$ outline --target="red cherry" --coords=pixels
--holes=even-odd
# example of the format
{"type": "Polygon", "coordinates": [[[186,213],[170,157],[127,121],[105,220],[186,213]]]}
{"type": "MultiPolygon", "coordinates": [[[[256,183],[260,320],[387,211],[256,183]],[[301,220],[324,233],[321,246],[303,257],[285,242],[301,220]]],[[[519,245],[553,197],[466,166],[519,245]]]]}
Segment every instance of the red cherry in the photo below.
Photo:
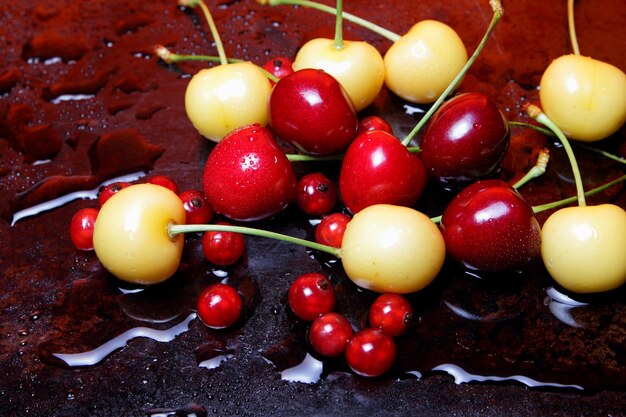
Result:
{"type": "Polygon", "coordinates": [[[74,214],[70,223],[70,238],[77,249],[84,250],[93,250],[93,239],[94,227],[98,214],[99,210],[95,208],[83,208],[74,214]]]}
{"type": "Polygon", "coordinates": [[[169,189],[176,194],[179,193],[177,185],[174,180],[169,177],[161,175],[157,175],[147,179],[146,182],[149,183],[162,186],[169,189]]]}
{"type": "Polygon", "coordinates": [[[298,182],[296,188],[296,201],[299,207],[306,213],[315,216],[325,214],[331,211],[337,202],[338,196],[337,190],[335,184],[331,181],[322,173],[311,173],[302,177],[298,182]]]}
{"type": "MultiPolygon", "coordinates": [[[[245,239],[242,234],[233,232],[215,231],[209,231],[204,233],[202,240],[202,250],[205,258],[215,265],[224,266],[232,265],[241,258],[245,249],[245,239]]],[[[225,222],[220,222],[216,224],[229,225],[225,222]]]]}
{"type": "Polygon", "coordinates": [[[333,357],[341,355],[344,351],[348,340],[353,334],[352,326],[346,317],[340,314],[334,312],[330,312],[317,317],[312,323],[308,334],[309,340],[313,348],[319,353],[329,357],[333,357]]]}
{"type": "Polygon", "coordinates": [[[417,156],[409,152],[399,140],[390,134],[382,131],[366,131],[357,137],[348,148],[343,161],[340,173],[339,189],[345,206],[354,214],[366,207],[376,204],[388,204],[411,207],[416,203],[425,188],[427,177],[423,164],[417,156]]]}
{"type": "Polygon", "coordinates": [[[396,337],[402,334],[408,329],[412,322],[413,318],[413,308],[406,298],[399,294],[387,293],[379,296],[372,304],[369,311],[369,321],[371,326],[379,329],[384,333],[392,337],[396,337]]]}
{"type": "Polygon", "coordinates": [[[518,268],[525,265],[540,254],[541,240],[541,229],[531,207],[513,187],[500,180],[483,180],[472,184],[459,193],[449,204],[442,215],[440,226],[445,241],[447,253],[470,268],[486,271],[500,271],[518,268]]]}
{"type": "Polygon", "coordinates": [[[280,138],[290,143],[303,152],[318,155],[332,154],[344,149],[355,136],[358,122],[355,108],[347,94],[337,80],[324,71],[313,69],[302,69],[284,77],[275,85],[269,98],[269,119],[270,124],[280,138]]]}
{"type": "Polygon", "coordinates": [[[345,214],[341,213],[333,213],[323,218],[317,226],[315,230],[315,238],[316,242],[322,244],[338,248],[341,248],[341,246],[346,227],[351,218],[345,214]]]}
{"type": "Polygon", "coordinates": [[[120,191],[122,189],[131,185],[127,182],[114,182],[103,187],[100,191],[98,195],[98,203],[100,207],[113,195],[120,191]]]}
{"type": "Polygon", "coordinates": [[[332,284],[325,275],[318,273],[308,273],[300,276],[293,282],[288,291],[288,303],[292,311],[300,318],[307,321],[312,321],[320,315],[332,311],[335,305],[335,291],[332,284]]]}
{"type": "Polygon", "coordinates": [[[393,134],[392,129],[388,122],[381,117],[376,115],[372,115],[363,118],[359,120],[357,131],[357,135],[358,135],[366,131],[375,130],[381,130],[391,134],[393,134]]]}
{"type": "Polygon", "coordinates": [[[267,71],[273,75],[278,79],[284,78],[286,76],[294,72],[293,67],[293,63],[289,58],[282,56],[278,56],[266,62],[263,68],[267,71]]]}
{"type": "Polygon", "coordinates": [[[370,328],[366,328],[353,335],[348,342],[345,351],[345,356],[349,366],[356,373],[363,376],[373,377],[381,375],[389,370],[395,361],[396,357],[396,346],[393,338],[376,329],[370,328]]]}
{"type": "Polygon", "coordinates": [[[179,197],[183,203],[183,206],[186,212],[186,224],[204,224],[210,222],[213,216],[213,211],[205,197],[203,192],[199,190],[186,190],[179,194],[179,197]]]}
{"type": "Polygon", "coordinates": [[[423,134],[420,146],[422,150],[420,156],[430,177],[443,182],[466,182],[491,176],[499,171],[509,145],[509,126],[503,114],[489,97],[478,93],[465,93],[454,97],[443,104],[429,121],[423,134]]]}
{"type": "Polygon", "coordinates": [[[284,153],[277,145],[271,133],[267,128],[254,124],[237,129],[227,135],[218,143],[210,154],[205,165],[203,180],[204,194],[214,211],[234,220],[249,221],[265,219],[283,210],[295,197],[296,178],[291,164],[284,153]]]}
{"type": "Polygon", "coordinates": [[[197,312],[198,316],[205,325],[214,329],[219,329],[231,326],[237,322],[241,315],[243,307],[241,296],[234,288],[228,285],[220,283],[216,283],[204,289],[200,295],[197,304],[197,312]]]}

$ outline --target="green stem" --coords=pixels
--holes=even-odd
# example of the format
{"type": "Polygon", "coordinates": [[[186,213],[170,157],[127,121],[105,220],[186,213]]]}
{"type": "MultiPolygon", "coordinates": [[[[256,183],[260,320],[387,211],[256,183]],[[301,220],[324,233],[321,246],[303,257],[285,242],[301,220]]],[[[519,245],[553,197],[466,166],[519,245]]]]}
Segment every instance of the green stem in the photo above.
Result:
{"type": "Polygon", "coordinates": [[[536,164],[528,171],[524,177],[523,177],[513,185],[513,188],[518,189],[525,184],[531,180],[540,176],[544,174],[549,160],[549,151],[546,147],[540,153],[537,159],[536,164]]]}
{"type": "Polygon", "coordinates": [[[292,162],[316,162],[331,161],[335,161],[342,160],[345,154],[338,154],[323,156],[318,156],[303,154],[286,154],[288,160],[292,162]]]}
{"type": "Polygon", "coordinates": [[[485,34],[474,52],[461,70],[426,113],[404,140],[402,142],[406,147],[428,121],[441,104],[456,87],[477,58],[484,47],[488,39],[503,15],[504,11],[500,1],[498,0],[491,0],[490,2],[493,12],[493,16],[485,34]]]}
{"type": "Polygon", "coordinates": [[[178,225],[172,224],[167,226],[167,233],[172,238],[179,234],[212,231],[234,232],[248,235],[257,236],[278,240],[303,246],[316,250],[327,253],[340,259],[341,249],[333,247],[279,233],[263,230],[242,226],[227,225],[205,224],[178,225]]]}
{"type": "Polygon", "coordinates": [[[179,0],[179,4],[185,6],[194,7],[198,4],[200,6],[208,24],[213,38],[215,42],[220,62],[220,64],[224,65],[228,64],[228,60],[226,56],[224,48],[218,31],[210,11],[206,5],[203,0],[179,0]]]}
{"type": "Polygon", "coordinates": [[[577,146],[582,148],[599,154],[605,157],[613,160],[623,164],[626,164],[626,159],[623,158],[610,153],[603,150],[597,149],[590,146],[579,143],[575,143],[577,146]]]}
{"type": "Polygon", "coordinates": [[[527,112],[531,118],[548,127],[560,140],[565,150],[571,164],[577,191],[578,201],[579,206],[586,206],[584,190],[580,171],[572,148],[567,138],[556,124],[551,120],[535,105],[529,105],[527,108],[527,112]]]}
{"type": "MultiPolygon", "coordinates": [[[[395,43],[401,36],[395,33],[373,23],[349,13],[343,12],[342,15],[344,19],[351,22],[366,28],[379,35],[395,43]]],[[[265,4],[269,4],[270,6],[287,5],[295,5],[310,8],[331,14],[336,15],[337,11],[336,8],[329,7],[329,6],[311,1],[303,0],[277,0],[261,1],[257,0],[258,3],[265,4]]]]}
{"type": "Polygon", "coordinates": [[[568,0],[567,7],[568,21],[568,25],[571,45],[575,55],[580,55],[580,52],[577,39],[575,27],[574,10],[574,0],[568,0]]]}
{"type": "Polygon", "coordinates": [[[343,49],[344,45],[343,38],[342,23],[343,9],[342,0],[336,0],[336,15],[335,32],[334,45],[335,49],[339,50],[343,49]]]}
{"type": "MultiPolygon", "coordinates": [[[[532,207],[534,213],[538,213],[547,210],[567,205],[576,202],[578,198],[577,196],[567,198],[558,201],[535,206],[532,207]]],[[[601,186],[595,188],[584,193],[585,196],[591,196],[598,193],[603,191],[626,180],[626,174],[608,183],[601,186]]]]}
{"type": "Polygon", "coordinates": [[[523,122],[512,121],[508,121],[509,126],[514,126],[527,128],[543,133],[544,135],[551,136],[555,136],[553,132],[548,129],[538,126],[523,122]]]}

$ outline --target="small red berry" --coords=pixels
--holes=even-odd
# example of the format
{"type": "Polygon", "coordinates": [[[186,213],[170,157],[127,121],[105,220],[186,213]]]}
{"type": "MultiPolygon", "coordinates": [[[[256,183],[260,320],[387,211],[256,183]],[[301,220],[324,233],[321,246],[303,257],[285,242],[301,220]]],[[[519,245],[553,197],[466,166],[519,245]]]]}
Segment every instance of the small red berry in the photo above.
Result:
{"type": "Polygon", "coordinates": [[[325,275],[318,273],[308,273],[300,276],[293,282],[289,289],[288,296],[288,303],[292,311],[300,318],[307,321],[312,321],[322,314],[327,313],[332,311],[335,305],[335,291],[333,285],[325,275]]]}
{"type": "Polygon", "coordinates": [[[237,322],[242,313],[243,305],[241,297],[237,290],[230,286],[222,283],[218,283],[205,288],[199,297],[197,304],[197,312],[198,316],[205,325],[214,329],[219,329],[228,327],[237,322]]]}
{"type": "Polygon", "coordinates": [[[396,346],[393,338],[376,329],[371,328],[367,328],[357,333],[352,337],[348,341],[345,352],[345,356],[348,364],[353,371],[358,374],[364,376],[373,377],[381,375],[389,370],[395,362],[396,356],[396,346]]]}
{"type": "Polygon", "coordinates": [[[99,210],[95,208],[83,208],[74,214],[70,223],[70,238],[77,249],[84,250],[93,250],[93,235],[95,223],[99,210]]]}
{"type": "Polygon", "coordinates": [[[124,188],[130,186],[130,183],[126,182],[114,182],[103,187],[100,191],[98,195],[98,202],[100,207],[112,196],[124,188]]]}
{"type": "Polygon", "coordinates": [[[296,201],[299,207],[306,213],[312,215],[320,215],[328,213],[334,208],[338,198],[338,194],[336,186],[323,173],[311,173],[304,176],[298,181],[296,189],[296,201]]]}
{"type": "MultiPolygon", "coordinates": [[[[245,239],[242,234],[233,232],[215,231],[208,231],[203,235],[202,242],[202,250],[205,258],[214,264],[221,266],[226,266],[231,265],[241,258],[245,249],[245,239]]],[[[218,225],[228,225],[229,223],[219,221],[218,225]]]]}
{"type": "Polygon", "coordinates": [[[382,117],[373,115],[375,116],[368,116],[360,119],[358,123],[357,134],[358,135],[366,131],[375,130],[382,130],[388,133],[393,134],[391,127],[382,117]]]}
{"type": "Polygon", "coordinates": [[[413,310],[411,305],[406,298],[399,294],[387,293],[379,296],[373,303],[370,308],[369,315],[369,321],[372,327],[380,329],[384,333],[392,337],[398,336],[404,333],[411,324],[413,317],[413,310]]]}
{"type": "Polygon", "coordinates": [[[346,317],[338,313],[330,312],[317,317],[312,323],[308,335],[312,347],[319,353],[326,356],[331,357],[339,356],[344,352],[348,339],[354,334],[350,323],[346,317]]]}
{"type": "Polygon", "coordinates": [[[175,195],[179,193],[177,185],[174,180],[169,177],[161,175],[157,175],[149,178],[145,181],[148,183],[162,186],[169,189],[175,193],[175,195]]]}
{"type": "Polygon", "coordinates": [[[341,248],[343,236],[344,235],[346,227],[351,218],[345,214],[341,213],[333,213],[323,218],[317,226],[315,230],[315,238],[316,242],[322,244],[338,248],[341,248]]]}
{"type": "Polygon", "coordinates": [[[199,190],[187,190],[180,193],[179,198],[183,201],[183,206],[186,212],[186,224],[205,224],[211,221],[214,214],[212,209],[205,197],[203,192],[199,190]]]}
{"type": "Polygon", "coordinates": [[[267,61],[263,68],[267,71],[279,79],[294,72],[292,65],[292,61],[284,56],[280,56],[267,61]]]}

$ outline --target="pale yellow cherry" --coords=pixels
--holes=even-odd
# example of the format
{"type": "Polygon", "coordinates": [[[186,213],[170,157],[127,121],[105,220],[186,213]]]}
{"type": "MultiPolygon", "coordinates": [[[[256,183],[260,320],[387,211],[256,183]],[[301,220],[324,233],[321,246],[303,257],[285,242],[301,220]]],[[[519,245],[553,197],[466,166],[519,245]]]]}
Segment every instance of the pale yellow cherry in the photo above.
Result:
{"type": "Polygon", "coordinates": [[[175,193],[164,187],[152,184],[136,184],[128,187],[113,195],[100,209],[95,225],[93,239],[95,253],[104,267],[119,279],[135,284],[148,285],[162,282],[174,274],[178,269],[184,243],[182,234],[172,238],[168,235],[167,224],[185,224],[186,214],[182,202],[175,193]]]}
{"type": "Polygon", "coordinates": [[[595,293],[607,291],[617,288],[626,283],[626,211],[614,204],[602,204],[604,205],[572,207],[558,210],[549,217],[542,228],[542,258],[548,271],[557,283],[567,290],[578,293],[595,293]]]}
{"type": "Polygon", "coordinates": [[[563,56],[554,60],[545,71],[540,82],[540,100],[543,111],[565,134],[568,138],[577,140],[590,142],[606,138],[619,129],[626,120],[626,74],[618,68],[610,64],[591,58],[573,54],[563,56]]]}
{"type": "Polygon", "coordinates": [[[406,100],[414,103],[423,104],[433,103],[444,91],[462,69],[468,60],[467,51],[461,39],[453,29],[444,23],[432,20],[425,20],[416,24],[403,36],[391,46],[384,56],[385,70],[385,85],[397,95],[406,100]]]}
{"type": "Polygon", "coordinates": [[[370,206],[358,212],[348,224],[343,238],[340,255],[345,272],[354,283],[364,288],[379,292],[408,293],[417,291],[425,287],[433,281],[442,267],[445,257],[445,247],[444,240],[437,226],[425,215],[411,208],[382,204],[370,206]]]}
{"type": "Polygon", "coordinates": [[[293,63],[294,70],[306,68],[320,69],[335,77],[344,88],[352,100],[357,111],[364,109],[375,100],[383,85],[385,76],[385,69],[383,59],[378,50],[368,43],[359,41],[343,41],[343,47],[336,48],[334,39],[317,38],[305,43],[298,52],[293,63]]]}
{"type": "Polygon", "coordinates": [[[218,142],[228,133],[238,127],[255,123],[266,125],[268,120],[267,103],[271,88],[269,80],[259,67],[249,62],[241,62],[221,65],[202,70],[195,74],[189,82],[185,95],[185,109],[188,117],[196,129],[205,137],[213,141],[218,142]]]}

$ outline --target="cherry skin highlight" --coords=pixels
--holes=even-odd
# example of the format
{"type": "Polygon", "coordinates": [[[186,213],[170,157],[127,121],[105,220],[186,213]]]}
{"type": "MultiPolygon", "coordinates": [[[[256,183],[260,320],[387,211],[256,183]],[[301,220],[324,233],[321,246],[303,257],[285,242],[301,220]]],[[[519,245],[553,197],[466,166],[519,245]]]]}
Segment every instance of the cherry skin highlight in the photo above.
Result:
{"type": "Polygon", "coordinates": [[[338,248],[341,247],[346,227],[351,218],[345,214],[341,213],[332,213],[322,219],[315,229],[315,242],[338,248]]]}
{"type": "Polygon", "coordinates": [[[225,284],[217,283],[206,288],[200,295],[197,304],[197,310],[198,316],[206,326],[215,329],[221,329],[229,327],[236,323],[240,318],[243,308],[243,303],[241,297],[235,288],[225,284]]]}
{"type": "Polygon", "coordinates": [[[322,314],[332,311],[335,305],[335,292],[332,284],[325,275],[318,273],[309,273],[299,276],[292,284],[288,292],[288,303],[292,311],[300,318],[307,321],[312,321],[322,314]]]}
{"type": "Polygon", "coordinates": [[[315,172],[307,174],[300,179],[297,184],[296,201],[298,205],[305,213],[316,216],[328,213],[334,208],[338,198],[338,193],[335,184],[331,181],[323,174],[319,172],[315,172]]]}
{"type": "Polygon", "coordinates": [[[122,189],[127,187],[131,185],[130,183],[126,182],[114,182],[103,187],[100,191],[98,195],[98,202],[100,207],[113,195],[120,191],[122,189]]]}
{"type": "Polygon", "coordinates": [[[387,293],[379,296],[372,304],[369,311],[369,321],[371,326],[378,329],[385,334],[392,337],[396,337],[404,334],[412,323],[413,317],[413,309],[411,305],[405,297],[399,294],[387,293]]]}
{"type": "Polygon", "coordinates": [[[186,224],[202,224],[209,223],[213,217],[213,211],[205,197],[203,192],[199,190],[186,190],[179,194],[179,197],[183,203],[183,206],[186,212],[186,224]]]}
{"type": "Polygon", "coordinates": [[[180,193],[179,192],[178,187],[175,181],[171,178],[167,176],[162,175],[159,175],[148,178],[145,182],[148,183],[162,186],[169,189],[176,194],[180,193]]]}
{"type": "Polygon", "coordinates": [[[98,214],[99,210],[95,208],[84,208],[75,213],[70,222],[70,237],[75,247],[81,250],[93,250],[93,239],[94,227],[98,214]]]}
{"type": "Polygon", "coordinates": [[[380,376],[389,370],[394,364],[396,357],[396,345],[392,337],[389,336],[377,329],[367,328],[353,335],[348,341],[345,352],[345,356],[349,366],[356,373],[362,376],[373,377],[380,376]]]}
{"type": "MultiPolygon", "coordinates": [[[[245,250],[245,239],[242,234],[233,232],[213,231],[206,231],[202,238],[202,251],[206,259],[215,265],[224,266],[232,265],[240,259],[245,250]]],[[[224,222],[220,222],[216,224],[228,225],[230,223],[224,222]]]]}
{"type": "Polygon", "coordinates": [[[346,317],[338,313],[333,312],[329,312],[318,317],[313,321],[308,332],[308,336],[311,346],[319,353],[325,356],[332,357],[336,357],[342,354],[349,339],[354,334],[350,323],[346,317]]]}

